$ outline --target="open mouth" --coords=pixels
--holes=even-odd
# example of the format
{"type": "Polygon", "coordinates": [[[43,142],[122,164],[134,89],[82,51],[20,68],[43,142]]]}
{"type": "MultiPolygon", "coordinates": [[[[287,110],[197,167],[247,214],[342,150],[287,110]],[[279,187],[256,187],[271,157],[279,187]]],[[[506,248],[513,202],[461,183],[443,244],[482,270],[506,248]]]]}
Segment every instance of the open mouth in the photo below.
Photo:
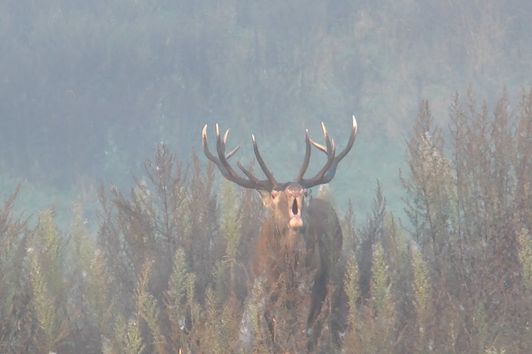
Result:
{"type": "Polygon", "coordinates": [[[298,229],[302,227],[303,225],[303,221],[301,217],[301,212],[300,207],[299,207],[297,198],[293,198],[290,209],[290,214],[289,227],[292,229],[298,229]]]}
{"type": "Polygon", "coordinates": [[[293,215],[297,215],[299,210],[298,208],[297,199],[294,198],[293,201],[292,206],[291,210],[292,208],[292,213],[293,215]]]}

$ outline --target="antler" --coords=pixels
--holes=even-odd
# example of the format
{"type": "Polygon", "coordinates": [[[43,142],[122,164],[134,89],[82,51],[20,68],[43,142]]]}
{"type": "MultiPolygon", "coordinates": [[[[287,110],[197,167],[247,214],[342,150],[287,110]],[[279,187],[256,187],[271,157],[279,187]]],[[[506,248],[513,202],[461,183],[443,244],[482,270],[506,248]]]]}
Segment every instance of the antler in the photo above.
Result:
{"type": "Polygon", "coordinates": [[[250,171],[237,162],[237,165],[247,178],[240,176],[232,167],[227,160],[234,155],[239,148],[238,146],[232,150],[226,155],[225,153],[226,145],[229,133],[229,128],[221,138],[218,124],[215,125],[216,139],[216,148],[218,157],[214,156],[209,150],[207,140],[207,125],[205,125],[202,131],[202,140],[204,152],[208,159],[212,161],[218,168],[225,178],[241,186],[246,188],[263,190],[267,191],[271,191],[278,188],[279,186],[273,175],[266,165],[260,154],[254,135],[252,135],[252,140],[254,152],[257,160],[262,170],[268,179],[264,180],[260,180],[250,171]]]}
{"type": "MultiPolygon", "coordinates": [[[[303,164],[295,181],[305,188],[309,188],[318,185],[328,183],[335,175],[338,164],[346,155],[350,150],[354,143],[357,131],[357,123],[354,115],[351,132],[348,142],[345,148],[336,157],[336,146],[334,140],[330,137],[326,128],[323,122],[321,124],[323,133],[325,140],[325,146],[321,145],[310,138],[307,129],[305,135],[306,149],[303,164]],[[327,160],[325,164],[314,177],[305,180],[304,176],[310,162],[311,150],[312,145],[327,155],[327,160]]],[[[252,135],[252,143],[255,156],[263,172],[267,179],[263,180],[259,180],[251,171],[242,166],[238,161],[237,165],[247,178],[245,178],[238,174],[229,163],[228,159],[235,154],[239,146],[230,151],[227,155],[225,153],[229,130],[227,129],[222,139],[218,124],[215,124],[217,157],[212,154],[209,150],[207,142],[207,125],[205,125],[202,131],[202,139],[204,152],[208,159],[215,163],[222,174],[225,178],[245,188],[255,189],[268,191],[284,189],[289,183],[278,183],[271,172],[266,165],[258,149],[257,143],[254,135],[252,135]]]]}
{"type": "Polygon", "coordinates": [[[318,185],[328,183],[335,175],[338,164],[347,154],[353,146],[356,137],[357,129],[357,124],[355,116],[353,117],[351,133],[346,147],[340,152],[338,156],[335,156],[335,149],[336,147],[333,139],[329,137],[327,130],[323,122],[321,124],[323,133],[325,140],[325,146],[321,145],[308,137],[308,129],[305,134],[306,148],[303,164],[297,177],[295,180],[305,188],[309,188],[318,185]],[[311,147],[311,143],[319,150],[323,152],[327,155],[327,161],[320,171],[313,177],[309,179],[304,179],[304,174],[308,167],[310,161],[311,147]]]}

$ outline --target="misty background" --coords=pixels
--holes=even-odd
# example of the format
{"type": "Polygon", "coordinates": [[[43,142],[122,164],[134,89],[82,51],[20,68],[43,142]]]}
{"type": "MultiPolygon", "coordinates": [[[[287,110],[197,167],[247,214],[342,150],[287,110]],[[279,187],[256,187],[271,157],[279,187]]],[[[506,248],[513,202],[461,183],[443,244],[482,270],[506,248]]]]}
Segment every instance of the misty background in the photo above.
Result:
{"type": "MultiPolygon", "coordinates": [[[[447,353],[522,354],[532,349],[532,4],[530,0],[259,1],[91,0],[0,0],[0,353],[213,353],[268,352],[447,353]],[[323,141],[319,122],[324,121],[340,152],[347,142],[353,113],[357,118],[359,130],[354,149],[343,159],[330,186],[335,212],[322,205],[313,235],[304,234],[305,247],[282,253],[278,222],[273,225],[255,192],[225,182],[213,164],[208,164],[201,147],[201,130],[206,123],[212,148],[215,123],[232,130],[227,147],[242,146],[236,157],[259,173],[250,140],[254,132],[264,158],[279,181],[290,181],[302,165],[305,128],[316,141],[323,141]],[[271,260],[272,268],[253,276],[257,254],[271,260]],[[315,320],[308,316],[318,293],[321,301],[315,320]],[[343,242],[340,256],[335,255],[341,231],[343,242]]],[[[325,157],[314,149],[308,175],[320,169],[325,157]]]]}
{"type": "MultiPolygon", "coordinates": [[[[421,99],[429,99],[436,123],[445,128],[453,95],[470,89],[490,106],[509,87],[510,103],[517,102],[520,90],[532,85],[532,3],[526,0],[446,1],[241,1],[133,1],[129,0],[55,1],[4,0],[0,2],[0,182],[2,197],[10,193],[18,182],[24,182],[18,206],[31,213],[53,204],[59,211],[69,209],[75,198],[89,205],[96,200],[94,189],[102,182],[129,188],[133,175],[142,177],[144,161],[152,156],[158,144],[163,142],[186,163],[194,152],[205,162],[201,149],[200,131],[207,122],[211,140],[214,136],[213,123],[232,129],[228,145],[240,145],[239,158],[247,164],[253,162],[250,134],[255,134],[264,157],[278,179],[290,180],[297,171],[303,158],[305,128],[319,141],[322,137],[319,122],[324,121],[341,149],[346,142],[352,113],[358,118],[359,132],[355,148],[343,161],[331,186],[333,196],[341,206],[351,199],[357,212],[367,213],[377,178],[381,180],[391,211],[401,211],[398,172],[405,162],[406,145],[421,99]]],[[[322,162],[314,153],[310,172],[317,170],[322,162]]]]}

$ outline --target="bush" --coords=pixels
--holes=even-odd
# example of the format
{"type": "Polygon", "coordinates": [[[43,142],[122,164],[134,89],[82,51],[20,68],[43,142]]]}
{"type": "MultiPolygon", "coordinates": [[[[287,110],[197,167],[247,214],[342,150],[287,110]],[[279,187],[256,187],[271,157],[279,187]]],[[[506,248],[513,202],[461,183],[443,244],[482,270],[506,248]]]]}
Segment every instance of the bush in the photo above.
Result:
{"type": "MultiPolygon", "coordinates": [[[[252,246],[257,236],[262,207],[252,191],[236,189],[224,183],[218,196],[212,164],[203,168],[195,155],[189,167],[179,163],[163,144],[145,165],[146,178],[136,180],[129,194],[114,188],[100,188],[100,220],[96,236],[86,229],[81,204],[74,204],[74,220],[68,233],[58,229],[53,210],[43,211],[34,227],[12,214],[17,192],[7,199],[0,212],[0,351],[7,353],[33,352],[38,353],[207,353],[268,352],[275,348],[298,348],[301,338],[292,330],[301,324],[297,311],[303,304],[289,308],[281,297],[275,301],[278,334],[273,339],[268,336],[263,310],[265,291],[260,282],[251,283],[248,273],[252,246]]],[[[324,332],[316,341],[316,352],[409,353],[522,353],[532,346],[529,320],[532,316],[531,243],[532,202],[530,160],[532,153],[532,91],[528,91],[514,111],[503,95],[491,116],[484,104],[479,108],[470,94],[464,98],[456,96],[451,107],[452,122],[449,148],[445,148],[444,134],[434,126],[428,101],[421,104],[412,136],[408,142],[408,171],[402,174],[407,221],[399,224],[387,208],[382,190],[378,184],[373,210],[364,227],[356,227],[351,207],[343,217],[345,273],[334,277],[323,307],[324,332]],[[333,326],[344,333],[340,348],[333,341],[333,326]]]]}

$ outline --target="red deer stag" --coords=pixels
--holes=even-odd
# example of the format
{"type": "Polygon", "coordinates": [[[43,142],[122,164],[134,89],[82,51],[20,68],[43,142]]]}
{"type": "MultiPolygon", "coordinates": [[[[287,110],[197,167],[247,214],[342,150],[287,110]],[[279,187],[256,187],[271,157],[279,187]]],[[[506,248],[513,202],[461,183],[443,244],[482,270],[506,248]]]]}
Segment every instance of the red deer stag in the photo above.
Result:
{"type": "MultiPolygon", "coordinates": [[[[263,300],[264,318],[270,337],[271,351],[287,350],[275,346],[276,338],[280,336],[278,313],[273,308],[280,306],[280,297],[285,296],[281,306],[291,309],[297,318],[286,327],[294,327],[294,323],[302,326],[308,338],[304,339],[304,344],[292,345],[290,350],[312,350],[323,326],[320,313],[327,295],[329,282],[341,253],[342,243],[342,234],[336,213],[328,201],[312,197],[308,203],[304,200],[308,190],[312,187],[330,182],[335,175],[338,164],[353,147],[357,131],[357,125],[354,115],[348,144],[340,153],[336,155],[336,145],[322,122],[322,129],[326,144],[322,145],[310,138],[307,130],[305,136],[306,148],[302,165],[294,181],[283,183],[277,181],[260,154],[255,137],[251,137],[255,156],[266,179],[260,179],[238,161],[239,174],[228,161],[238,150],[238,146],[226,154],[226,147],[229,130],[222,136],[217,123],[215,127],[217,157],[209,151],[207,140],[207,125],[203,127],[202,135],[203,149],[207,158],[215,164],[225,178],[243,187],[258,190],[264,205],[270,213],[262,224],[260,234],[257,241],[252,269],[256,279],[260,279],[268,296],[263,300]],[[326,155],[326,161],[323,167],[311,178],[304,177],[310,162],[312,145],[326,155]],[[289,293],[296,294],[287,299],[289,293]],[[280,290],[281,282],[284,290],[280,290]]],[[[291,341],[301,342],[300,338],[291,341]]]]}

